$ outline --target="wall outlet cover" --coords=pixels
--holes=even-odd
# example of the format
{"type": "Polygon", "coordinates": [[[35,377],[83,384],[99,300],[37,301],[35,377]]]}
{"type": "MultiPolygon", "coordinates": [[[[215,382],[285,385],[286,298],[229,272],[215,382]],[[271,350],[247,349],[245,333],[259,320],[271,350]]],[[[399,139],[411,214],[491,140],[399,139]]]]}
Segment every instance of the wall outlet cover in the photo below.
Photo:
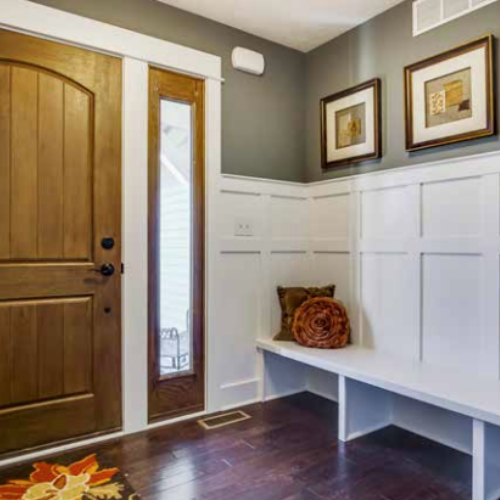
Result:
{"type": "Polygon", "coordinates": [[[241,236],[250,237],[254,235],[253,226],[253,220],[246,218],[235,218],[235,236],[241,236]]]}

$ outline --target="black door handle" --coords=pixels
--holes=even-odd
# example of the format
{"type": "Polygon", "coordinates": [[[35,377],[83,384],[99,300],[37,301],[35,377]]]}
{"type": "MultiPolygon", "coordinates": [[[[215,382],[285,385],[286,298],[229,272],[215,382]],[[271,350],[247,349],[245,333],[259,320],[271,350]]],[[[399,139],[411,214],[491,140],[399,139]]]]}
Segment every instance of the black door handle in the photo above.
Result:
{"type": "Polygon", "coordinates": [[[100,268],[96,268],[91,270],[91,271],[99,273],[107,277],[114,275],[115,271],[116,270],[114,265],[110,263],[104,263],[100,268]]]}

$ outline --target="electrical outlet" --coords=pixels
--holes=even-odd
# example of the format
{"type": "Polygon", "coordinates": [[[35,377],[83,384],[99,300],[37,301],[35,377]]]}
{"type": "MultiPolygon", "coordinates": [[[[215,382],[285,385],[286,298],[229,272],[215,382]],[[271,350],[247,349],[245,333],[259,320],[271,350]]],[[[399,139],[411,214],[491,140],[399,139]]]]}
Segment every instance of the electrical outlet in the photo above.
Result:
{"type": "Polygon", "coordinates": [[[235,219],[235,236],[244,236],[249,237],[254,235],[253,224],[251,220],[247,218],[240,217],[235,219]]]}

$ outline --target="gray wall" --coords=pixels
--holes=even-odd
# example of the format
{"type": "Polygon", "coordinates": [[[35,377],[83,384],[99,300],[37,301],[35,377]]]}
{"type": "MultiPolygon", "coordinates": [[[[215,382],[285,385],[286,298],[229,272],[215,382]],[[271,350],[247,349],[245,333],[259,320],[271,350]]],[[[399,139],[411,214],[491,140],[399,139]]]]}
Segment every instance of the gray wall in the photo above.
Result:
{"type": "MultiPolygon", "coordinates": [[[[171,7],[154,0],[32,0],[38,3],[55,7],[221,56],[226,82],[223,87],[223,143],[222,172],[258,177],[308,182],[500,149],[499,136],[409,154],[405,151],[404,119],[403,68],[408,64],[443,51],[487,33],[500,37],[500,1],[416,38],[412,37],[412,0],[408,0],[357,28],[305,55],[296,51],[171,7]],[[375,77],[382,78],[383,116],[383,159],[374,162],[322,172],[320,159],[319,102],[321,98],[375,77]],[[268,61],[264,78],[253,77],[233,70],[230,61],[232,48],[238,44],[263,53],[268,61]]],[[[495,59],[499,68],[500,50],[495,59]]]]}
{"type": "MultiPolygon", "coordinates": [[[[407,65],[488,33],[500,36],[500,2],[490,5],[439,28],[415,38],[412,37],[412,0],[408,0],[340,37],[307,54],[306,61],[306,146],[305,179],[310,182],[330,178],[473,154],[500,149],[499,136],[409,154],[405,151],[404,116],[403,68],[407,65]],[[319,100],[323,97],[353,86],[377,76],[382,79],[383,135],[384,156],[382,160],[345,168],[338,168],[322,174],[320,152],[319,100]]],[[[497,69],[500,68],[498,51],[496,57],[497,69]]],[[[497,79],[497,95],[500,90],[497,79]]]]}
{"type": "Polygon", "coordinates": [[[33,0],[38,3],[64,10],[211,53],[222,57],[224,79],[222,103],[223,125],[222,166],[223,172],[250,176],[297,181],[303,181],[305,149],[304,133],[305,127],[304,119],[305,59],[304,54],[163,4],[155,0],[33,0]],[[231,66],[231,51],[237,45],[259,51],[265,55],[267,62],[267,69],[264,77],[260,78],[234,71],[231,66]]]}

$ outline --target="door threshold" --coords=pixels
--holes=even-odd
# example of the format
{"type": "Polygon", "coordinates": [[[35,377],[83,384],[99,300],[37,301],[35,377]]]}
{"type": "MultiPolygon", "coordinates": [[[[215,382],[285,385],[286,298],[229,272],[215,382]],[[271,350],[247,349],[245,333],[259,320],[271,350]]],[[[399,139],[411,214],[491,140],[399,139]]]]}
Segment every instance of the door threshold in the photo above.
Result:
{"type": "Polygon", "coordinates": [[[97,432],[63,440],[25,449],[0,454],[0,469],[8,466],[20,464],[36,458],[54,455],[79,448],[84,448],[102,442],[120,438],[124,436],[124,434],[121,427],[97,432]]]}
{"type": "Polygon", "coordinates": [[[207,415],[207,410],[186,415],[161,420],[148,424],[145,428],[138,430],[126,432],[119,428],[109,430],[86,435],[40,446],[20,451],[10,452],[0,456],[0,469],[20,464],[35,459],[48,457],[62,453],[94,446],[103,443],[135,434],[139,434],[165,426],[173,425],[179,423],[191,420],[195,420],[207,415]]]}
{"type": "Polygon", "coordinates": [[[183,415],[170,417],[168,416],[160,416],[152,420],[148,423],[147,429],[155,429],[164,426],[172,425],[174,424],[198,419],[207,415],[208,414],[206,410],[202,410],[200,411],[183,415]]]}

